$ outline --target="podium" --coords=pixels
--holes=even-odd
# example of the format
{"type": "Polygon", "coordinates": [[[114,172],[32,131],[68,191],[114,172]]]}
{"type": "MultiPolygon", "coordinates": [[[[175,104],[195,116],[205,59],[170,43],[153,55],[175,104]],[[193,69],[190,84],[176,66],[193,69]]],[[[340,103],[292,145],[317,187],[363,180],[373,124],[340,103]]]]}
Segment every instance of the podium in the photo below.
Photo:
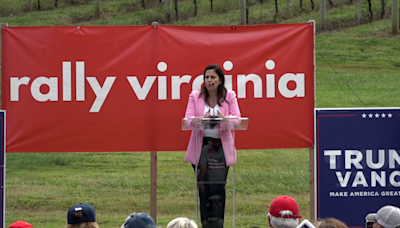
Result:
{"type": "Polygon", "coordinates": [[[194,168],[196,191],[196,223],[204,228],[223,228],[225,223],[226,186],[232,184],[232,226],[226,226],[235,228],[235,171],[236,157],[235,134],[235,130],[247,130],[248,122],[248,118],[239,118],[230,116],[225,118],[182,118],[182,130],[192,130],[192,135],[195,139],[195,147],[194,156],[196,165],[192,164],[194,168]],[[200,200],[201,221],[200,224],[198,218],[199,210],[199,201],[200,200]],[[216,137],[212,137],[215,132],[218,132],[216,137]]]}

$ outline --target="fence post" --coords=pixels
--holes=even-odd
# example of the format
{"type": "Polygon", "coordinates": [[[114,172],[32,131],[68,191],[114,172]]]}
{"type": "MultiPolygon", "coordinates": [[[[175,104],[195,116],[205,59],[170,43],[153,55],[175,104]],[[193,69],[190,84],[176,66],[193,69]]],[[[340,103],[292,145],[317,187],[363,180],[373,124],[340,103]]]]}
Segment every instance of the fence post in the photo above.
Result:
{"type": "Polygon", "coordinates": [[[360,25],[361,15],[361,0],[359,0],[358,13],[358,19],[357,24],[360,25]]]}
{"type": "Polygon", "coordinates": [[[150,215],[153,219],[156,224],[157,222],[157,153],[156,151],[152,151],[151,154],[151,161],[150,188],[150,215]]]}
{"type": "Polygon", "coordinates": [[[32,12],[33,11],[33,7],[32,0],[27,0],[27,12],[32,12]]]}
{"type": "Polygon", "coordinates": [[[399,0],[392,0],[392,35],[395,35],[399,34],[399,0]]]}
{"type": "Polygon", "coordinates": [[[327,31],[326,20],[326,0],[320,0],[320,28],[321,32],[325,32],[327,31]]]}
{"type": "Polygon", "coordinates": [[[172,20],[171,5],[172,7],[172,0],[166,0],[166,15],[167,23],[170,23],[172,20]]]}
{"type": "MultiPolygon", "coordinates": [[[[310,183],[309,181],[310,187],[310,217],[311,221],[316,219],[315,206],[315,178],[314,180],[315,172],[315,168],[314,170],[315,162],[315,158],[314,154],[315,144],[309,149],[309,161],[310,179],[310,183]]],[[[313,53],[314,79],[314,109],[316,106],[316,101],[315,97],[316,91],[316,79],[315,81],[316,75],[316,68],[315,47],[315,38],[316,30],[315,21],[310,20],[308,23],[313,26],[313,53]]]]}
{"type": "Polygon", "coordinates": [[[100,0],[95,0],[94,4],[95,6],[95,18],[99,18],[100,16],[100,0]]]}
{"type": "Polygon", "coordinates": [[[315,188],[314,171],[315,173],[314,166],[314,148],[310,148],[309,151],[309,165],[310,183],[309,181],[310,189],[310,218],[311,220],[315,220],[316,219],[315,214],[315,206],[314,208],[315,202],[315,188]]]}
{"type": "Polygon", "coordinates": [[[241,25],[245,25],[246,23],[246,0],[239,0],[239,7],[240,19],[240,23],[241,25]]]}

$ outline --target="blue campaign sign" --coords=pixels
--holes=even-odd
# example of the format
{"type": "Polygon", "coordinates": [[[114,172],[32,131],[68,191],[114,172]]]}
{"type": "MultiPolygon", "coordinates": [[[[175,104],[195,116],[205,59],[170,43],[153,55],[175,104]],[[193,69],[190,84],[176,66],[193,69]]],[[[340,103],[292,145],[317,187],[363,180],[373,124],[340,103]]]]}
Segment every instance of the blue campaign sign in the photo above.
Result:
{"type": "Polygon", "coordinates": [[[1,219],[0,224],[2,224],[2,227],[5,227],[5,150],[6,142],[5,137],[6,133],[5,122],[5,112],[4,110],[0,110],[0,168],[1,166],[0,173],[0,180],[1,184],[0,195],[0,202],[1,210],[0,217],[1,215],[0,221],[1,219]]]}
{"type": "Polygon", "coordinates": [[[342,220],[350,227],[365,227],[365,215],[376,212],[384,205],[400,206],[400,108],[369,108],[363,109],[349,108],[347,109],[315,109],[315,167],[315,202],[316,216],[320,218],[333,217],[342,220]]]}

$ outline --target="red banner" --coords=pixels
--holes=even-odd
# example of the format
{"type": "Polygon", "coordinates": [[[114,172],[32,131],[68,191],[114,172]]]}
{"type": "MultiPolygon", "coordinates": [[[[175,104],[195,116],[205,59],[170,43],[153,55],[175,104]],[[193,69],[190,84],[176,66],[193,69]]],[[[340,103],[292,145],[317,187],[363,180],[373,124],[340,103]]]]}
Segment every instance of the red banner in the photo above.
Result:
{"type": "Polygon", "coordinates": [[[190,91],[201,88],[203,78],[202,74],[205,67],[212,63],[220,64],[226,75],[226,87],[236,91],[242,116],[250,118],[248,131],[236,131],[237,149],[304,148],[313,146],[314,71],[314,28],[312,23],[276,25],[203,27],[181,26],[165,26],[47,27],[3,27],[2,32],[2,106],[7,112],[7,152],[72,152],[95,151],[185,151],[191,131],[181,131],[181,120],[184,116],[190,91]]]}

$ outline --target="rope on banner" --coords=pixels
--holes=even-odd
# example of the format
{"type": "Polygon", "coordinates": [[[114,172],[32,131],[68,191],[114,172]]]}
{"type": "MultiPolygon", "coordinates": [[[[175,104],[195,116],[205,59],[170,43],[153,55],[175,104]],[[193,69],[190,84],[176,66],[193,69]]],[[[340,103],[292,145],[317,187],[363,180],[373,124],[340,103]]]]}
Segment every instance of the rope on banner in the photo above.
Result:
{"type": "Polygon", "coordinates": [[[318,49],[315,48],[315,49],[318,53],[332,69],[336,74],[345,84],[352,92],[362,104],[366,107],[368,106],[359,98],[359,97],[354,91],[348,84],[333,67],[327,60],[318,50],[318,49]]]}

